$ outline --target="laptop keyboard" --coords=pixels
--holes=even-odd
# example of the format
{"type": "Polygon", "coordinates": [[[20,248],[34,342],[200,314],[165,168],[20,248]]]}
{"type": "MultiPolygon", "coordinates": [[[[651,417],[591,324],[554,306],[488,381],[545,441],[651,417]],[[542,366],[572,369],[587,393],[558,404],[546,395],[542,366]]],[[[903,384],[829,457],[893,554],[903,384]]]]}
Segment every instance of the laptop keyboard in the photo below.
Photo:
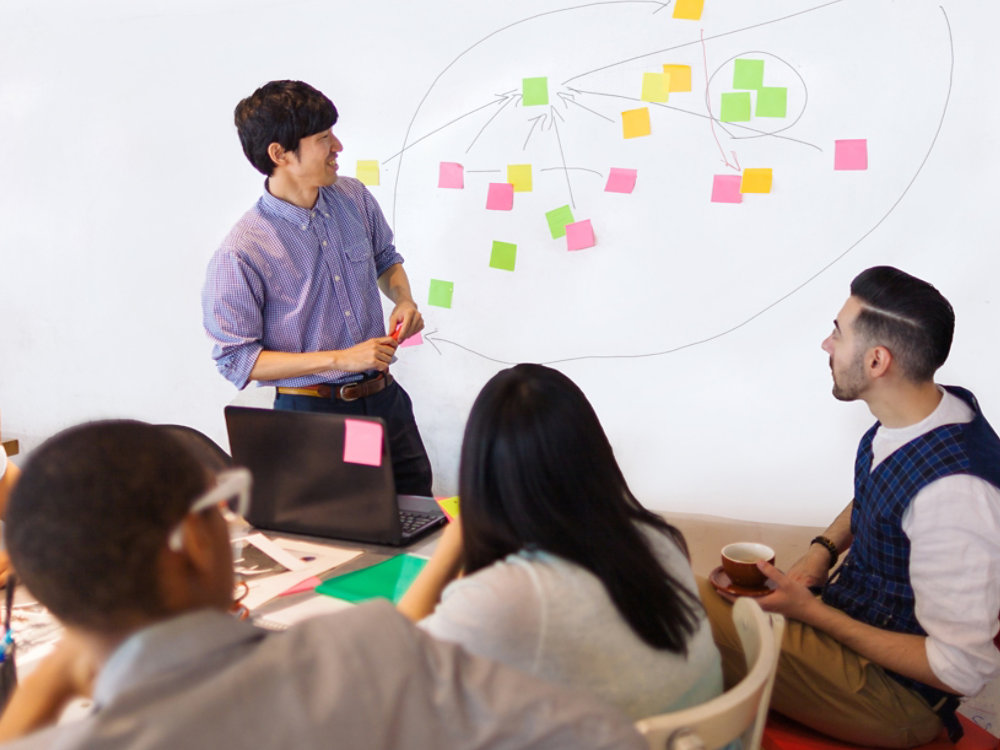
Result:
{"type": "Polygon", "coordinates": [[[407,535],[415,533],[438,517],[433,514],[399,510],[399,518],[403,534],[407,535]]]}

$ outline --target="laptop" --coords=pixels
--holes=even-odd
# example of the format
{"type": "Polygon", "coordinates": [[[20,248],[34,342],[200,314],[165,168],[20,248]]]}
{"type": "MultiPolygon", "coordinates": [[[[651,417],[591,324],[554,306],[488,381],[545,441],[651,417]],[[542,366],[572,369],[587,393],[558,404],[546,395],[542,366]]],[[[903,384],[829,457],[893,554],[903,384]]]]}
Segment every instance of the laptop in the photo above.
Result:
{"type": "Polygon", "coordinates": [[[396,495],[389,446],[384,421],[371,417],[226,406],[225,414],[233,463],[249,468],[255,478],[247,521],[262,529],[378,544],[404,546],[445,523],[446,518],[432,497],[396,495]],[[369,445],[366,460],[378,466],[344,460],[348,420],[381,425],[381,458],[377,457],[377,439],[369,445]]]}

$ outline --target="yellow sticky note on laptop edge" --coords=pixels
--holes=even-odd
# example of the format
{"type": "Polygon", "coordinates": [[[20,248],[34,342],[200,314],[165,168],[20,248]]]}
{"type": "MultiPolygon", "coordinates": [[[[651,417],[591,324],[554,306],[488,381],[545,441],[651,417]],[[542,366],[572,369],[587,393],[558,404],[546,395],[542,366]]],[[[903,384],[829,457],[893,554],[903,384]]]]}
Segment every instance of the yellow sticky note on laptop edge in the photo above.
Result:
{"type": "Polygon", "coordinates": [[[442,511],[450,522],[459,517],[460,507],[460,500],[457,495],[452,497],[434,497],[442,511]]]}
{"type": "Polygon", "coordinates": [[[770,193],[772,185],[772,168],[744,168],[740,189],[740,193],[770,193]]]}

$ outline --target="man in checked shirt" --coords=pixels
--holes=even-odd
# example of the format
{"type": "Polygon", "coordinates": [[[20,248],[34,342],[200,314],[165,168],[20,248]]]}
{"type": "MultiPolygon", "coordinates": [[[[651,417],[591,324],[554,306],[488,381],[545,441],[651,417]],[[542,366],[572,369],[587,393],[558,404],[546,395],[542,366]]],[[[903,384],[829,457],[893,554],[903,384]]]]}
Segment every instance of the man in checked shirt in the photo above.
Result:
{"type": "Polygon", "coordinates": [[[431,467],[414,419],[410,398],[387,371],[398,343],[424,328],[389,227],[375,199],[359,180],[338,175],[337,157],[343,146],[331,130],[339,115],[333,103],[321,92],[301,81],[271,81],[235,106],[235,122],[246,157],[267,178],[261,198],[236,224],[210,261],[202,297],[204,327],[214,344],[213,355],[220,373],[242,390],[250,380],[277,388],[274,408],[378,416],[386,421],[397,491],[402,494],[431,495],[431,467]],[[379,289],[394,303],[386,331],[379,289]]]}

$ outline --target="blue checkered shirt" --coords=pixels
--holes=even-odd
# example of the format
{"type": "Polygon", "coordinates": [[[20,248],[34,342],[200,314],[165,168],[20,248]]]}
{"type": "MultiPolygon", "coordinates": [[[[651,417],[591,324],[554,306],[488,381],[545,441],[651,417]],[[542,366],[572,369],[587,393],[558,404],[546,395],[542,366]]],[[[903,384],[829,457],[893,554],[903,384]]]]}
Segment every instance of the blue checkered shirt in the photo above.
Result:
{"type": "MultiPolygon", "coordinates": [[[[274,197],[266,189],[255,205],[239,220],[210,261],[202,294],[203,324],[213,344],[213,357],[220,373],[239,388],[244,388],[260,351],[305,352],[346,349],[365,340],[385,335],[385,323],[377,279],[391,266],[404,261],[392,243],[392,233],[374,197],[358,180],[342,176],[333,186],[321,188],[315,206],[309,211],[274,197]]],[[[301,386],[325,382],[347,382],[361,378],[361,374],[333,370],[322,373],[273,381],[260,381],[260,385],[301,386]]]]}

